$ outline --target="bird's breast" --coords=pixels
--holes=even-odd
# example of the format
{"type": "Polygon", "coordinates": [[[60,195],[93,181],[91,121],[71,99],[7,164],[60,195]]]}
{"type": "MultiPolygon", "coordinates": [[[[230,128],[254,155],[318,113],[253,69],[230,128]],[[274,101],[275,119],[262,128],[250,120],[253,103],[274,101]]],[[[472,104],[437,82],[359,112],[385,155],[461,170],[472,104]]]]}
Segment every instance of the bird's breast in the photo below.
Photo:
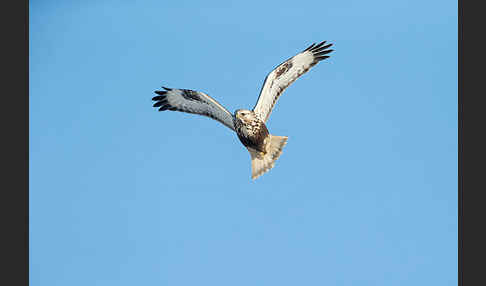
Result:
{"type": "Polygon", "coordinates": [[[265,149],[265,139],[268,137],[269,133],[265,125],[262,121],[258,120],[247,122],[242,122],[236,126],[236,130],[239,138],[242,143],[245,147],[249,147],[257,150],[263,152],[265,149]]]}

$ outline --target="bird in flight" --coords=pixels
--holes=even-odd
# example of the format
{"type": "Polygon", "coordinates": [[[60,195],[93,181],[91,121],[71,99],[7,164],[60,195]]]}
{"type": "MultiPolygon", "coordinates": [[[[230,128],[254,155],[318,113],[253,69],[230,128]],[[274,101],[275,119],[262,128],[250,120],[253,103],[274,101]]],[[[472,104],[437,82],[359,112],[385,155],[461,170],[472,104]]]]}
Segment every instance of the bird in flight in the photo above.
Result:
{"type": "Polygon", "coordinates": [[[251,178],[255,179],[271,169],[281,154],[283,148],[287,142],[288,136],[277,136],[270,134],[265,124],[269,117],[276,102],[285,89],[299,77],[319,62],[330,56],[326,55],[333,51],[330,44],[325,45],[326,40],[316,45],[315,43],[293,57],[282,63],[267,75],[256,104],[252,110],[238,109],[232,114],[215,100],[203,92],[186,89],[180,89],[161,87],[165,90],[154,91],[158,95],[153,97],[154,105],[159,111],[170,110],[202,115],[217,120],[235,132],[242,143],[250,153],[252,172],[251,178]]]}

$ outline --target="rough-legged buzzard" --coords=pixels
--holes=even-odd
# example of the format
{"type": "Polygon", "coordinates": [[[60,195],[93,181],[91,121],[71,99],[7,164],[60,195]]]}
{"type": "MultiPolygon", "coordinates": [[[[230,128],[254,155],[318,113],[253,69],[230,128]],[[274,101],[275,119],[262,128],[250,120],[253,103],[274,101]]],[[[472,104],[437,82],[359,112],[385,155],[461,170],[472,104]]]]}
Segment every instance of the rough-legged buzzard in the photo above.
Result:
{"type": "Polygon", "coordinates": [[[154,107],[158,107],[160,111],[169,110],[197,114],[209,117],[220,122],[235,132],[243,145],[247,148],[251,156],[252,164],[252,179],[255,179],[272,168],[282,152],[288,137],[271,135],[265,124],[277,100],[284,90],[299,77],[320,61],[330,57],[326,55],[334,50],[328,49],[332,44],[325,45],[326,41],[317,44],[313,44],[300,53],[282,63],[267,75],[256,104],[253,110],[238,109],[232,114],[214,99],[202,92],[185,89],[175,89],[163,87],[164,91],[154,91],[159,95],[152,98],[155,102],[154,107]]]}

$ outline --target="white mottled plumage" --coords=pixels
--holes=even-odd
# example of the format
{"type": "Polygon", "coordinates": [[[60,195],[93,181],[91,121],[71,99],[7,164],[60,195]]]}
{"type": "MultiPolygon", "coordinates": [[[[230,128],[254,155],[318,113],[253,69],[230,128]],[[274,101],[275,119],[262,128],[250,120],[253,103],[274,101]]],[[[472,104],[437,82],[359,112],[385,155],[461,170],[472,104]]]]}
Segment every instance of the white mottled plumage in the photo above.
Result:
{"type": "MultiPolygon", "coordinates": [[[[159,96],[160,100],[154,104],[154,108],[160,106],[159,112],[167,109],[169,110],[178,111],[202,115],[215,119],[231,129],[234,130],[233,117],[231,113],[215,100],[203,92],[180,89],[175,89],[163,88],[167,91],[156,91],[159,96]]],[[[154,97],[155,101],[159,97],[154,97]]]]}
{"type": "Polygon", "coordinates": [[[324,45],[325,41],[316,46],[313,44],[300,53],[284,62],[268,74],[263,85],[257,102],[253,110],[263,122],[267,121],[276,102],[279,97],[287,87],[303,74],[305,73],[313,66],[323,59],[328,58],[329,57],[324,55],[329,53],[333,50],[325,50],[333,44],[324,45]]]}
{"type": "Polygon", "coordinates": [[[163,87],[165,91],[154,91],[159,95],[152,98],[156,102],[153,107],[159,107],[159,111],[167,110],[198,114],[215,119],[237,133],[239,139],[250,153],[252,161],[252,179],[259,177],[273,167],[287,141],[287,137],[271,135],[268,131],[265,123],[268,119],[276,102],[285,89],[299,77],[320,61],[329,57],[327,54],[334,50],[327,50],[332,44],[324,45],[325,41],[317,45],[313,44],[300,53],[284,62],[267,75],[256,104],[253,110],[237,109],[233,115],[213,98],[202,92],[185,89],[173,89],[163,87]]]}

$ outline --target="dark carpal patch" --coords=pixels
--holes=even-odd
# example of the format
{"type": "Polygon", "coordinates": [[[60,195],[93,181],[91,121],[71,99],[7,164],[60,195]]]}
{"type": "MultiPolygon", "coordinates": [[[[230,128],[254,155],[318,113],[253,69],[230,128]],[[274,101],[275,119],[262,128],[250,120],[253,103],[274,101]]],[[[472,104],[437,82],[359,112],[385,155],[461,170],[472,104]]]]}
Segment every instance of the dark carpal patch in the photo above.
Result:
{"type": "Polygon", "coordinates": [[[183,91],[182,89],[182,96],[186,99],[192,101],[200,101],[200,97],[196,91],[184,89],[183,91]]]}
{"type": "Polygon", "coordinates": [[[291,61],[287,61],[278,68],[276,72],[276,78],[278,78],[284,73],[288,71],[293,65],[291,61]]]}

